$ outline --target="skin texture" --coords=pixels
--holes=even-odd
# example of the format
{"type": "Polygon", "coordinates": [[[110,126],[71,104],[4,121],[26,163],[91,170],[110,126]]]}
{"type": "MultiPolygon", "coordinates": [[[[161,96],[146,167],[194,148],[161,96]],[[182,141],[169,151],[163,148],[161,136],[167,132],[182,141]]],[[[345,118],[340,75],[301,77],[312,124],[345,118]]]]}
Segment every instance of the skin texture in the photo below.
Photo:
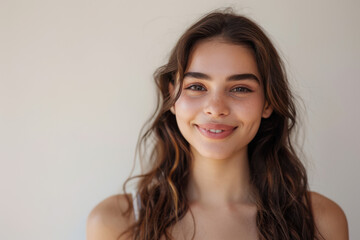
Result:
{"type": "Polygon", "coordinates": [[[190,143],[193,159],[188,191],[188,199],[195,204],[219,207],[239,203],[249,204],[250,179],[247,152],[247,145],[254,137],[259,127],[262,117],[269,117],[273,109],[266,104],[260,77],[252,51],[245,47],[226,43],[221,39],[213,39],[197,43],[190,56],[188,67],[184,73],[194,72],[199,73],[208,77],[185,77],[182,92],[173,109],[180,130],[185,139],[190,143]],[[201,134],[196,125],[215,123],[225,124],[236,128],[229,136],[223,139],[211,139],[201,134]],[[229,80],[232,76],[241,74],[253,74],[259,81],[253,79],[229,80]]]}
{"type": "MultiPolygon", "coordinates": [[[[203,41],[196,44],[190,56],[180,97],[171,110],[175,115],[181,133],[190,144],[193,156],[187,194],[189,201],[190,211],[171,230],[175,239],[191,239],[194,232],[191,212],[195,218],[196,228],[195,239],[234,239],[234,236],[242,236],[246,239],[257,239],[256,218],[256,207],[251,196],[250,178],[247,154],[247,145],[254,137],[258,129],[262,118],[270,117],[273,108],[267,104],[264,97],[263,87],[252,51],[245,47],[227,43],[218,38],[203,41]],[[197,126],[209,123],[218,123],[225,124],[234,128],[230,135],[221,139],[213,139],[201,134],[197,126]],[[239,74],[253,74],[259,81],[249,78],[238,80],[228,80],[239,74]]],[[[93,210],[88,218],[87,235],[87,240],[108,239],[115,239],[134,221],[132,215],[129,220],[121,214],[121,209],[125,209],[127,204],[123,195],[118,195],[106,199],[93,210]]],[[[317,193],[311,193],[311,197],[316,225],[320,233],[328,240],[335,239],[339,240],[348,239],[348,232],[345,214],[336,203],[317,193]]],[[[173,87],[169,85],[171,93],[173,87]]]]}

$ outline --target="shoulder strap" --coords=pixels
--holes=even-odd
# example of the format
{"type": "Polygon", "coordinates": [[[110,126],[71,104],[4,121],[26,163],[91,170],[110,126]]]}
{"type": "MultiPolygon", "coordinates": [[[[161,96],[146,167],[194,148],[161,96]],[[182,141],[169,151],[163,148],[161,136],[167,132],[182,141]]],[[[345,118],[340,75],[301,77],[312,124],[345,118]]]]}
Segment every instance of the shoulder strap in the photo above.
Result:
{"type": "Polygon", "coordinates": [[[132,198],[133,202],[132,200],[134,211],[135,222],[136,220],[137,222],[139,218],[139,214],[141,206],[140,194],[138,192],[134,191],[132,191],[132,198]]]}

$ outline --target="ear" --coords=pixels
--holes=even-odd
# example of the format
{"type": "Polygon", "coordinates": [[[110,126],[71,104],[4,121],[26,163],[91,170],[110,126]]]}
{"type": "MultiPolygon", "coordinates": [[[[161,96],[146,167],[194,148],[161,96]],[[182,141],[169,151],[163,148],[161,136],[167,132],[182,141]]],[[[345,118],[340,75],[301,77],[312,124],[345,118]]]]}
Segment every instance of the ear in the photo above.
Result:
{"type": "Polygon", "coordinates": [[[272,105],[270,105],[266,100],[262,115],[263,118],[269,118],[271,115],[273,111],[273,109],[272,105]]]}
{"type": "MultiPolygon", "coordinates": [[[[169,87],[168,85],[170,95],[173,96],[174,94],[174,87],[173,83],[169,82],[169,87]]],[[[175,116],[175,106],[173,105],[170,109],[170,110],[175,116]]]]}
{"type": "Polygon", "coordinates": [[[175,107],[173,105],[170,109],[170,110],[175,116],[175,107]]]}

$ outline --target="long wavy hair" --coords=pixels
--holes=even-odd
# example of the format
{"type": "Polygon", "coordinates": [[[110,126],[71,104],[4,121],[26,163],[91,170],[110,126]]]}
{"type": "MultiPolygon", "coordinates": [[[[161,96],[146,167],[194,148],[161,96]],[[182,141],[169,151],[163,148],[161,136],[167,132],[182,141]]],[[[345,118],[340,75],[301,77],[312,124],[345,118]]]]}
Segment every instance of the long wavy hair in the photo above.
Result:
{"type": "MultiPolygon", "coordinates": [[[[141,200],[141,207],[138,220],[127,229],[121,236],[126,233],[130,233],[133,238],[138,240],[157,240],[161,238],[172,239],[170,228],[189,211],[188,199],[185,193],[189,177],[189,169],[191,158],[189,144],[179,131],[175,117],[169,110],[180,96],[184,73],[187,66],[189,56],[194,46],[198,41],[216,37],[220,37],[230,43],[249,47],[253,50],[260,75],[263,82],[265,98],[273,108],[273,112],[269,118],[262,119],[258,132],[248,146],[248,155],[250,170],[251,182],[255,189],[255,200],[257,208],[256,222],[259,239],[285,239],[292,240],[317,239],[316,229],[311,207],[306,170],[297,155],[291,140],[292,133],[296,124],[296,112],[293,95],[290,90],[283,64],[274,46],[261,28],[255,23],[246,17],[235,14],[230,10],[211,12],[202,18],[188,29],[180,38],[172,51],[167,63],[156,70],[154,77],[158,91],[158,103],[149,125],[145,129],[138,142],[138,150],[142,156],[142,151],[150,147],[151,151],[147,158],[150,169],[145,173],[128,179],[124,184],[124,193],[127,182],[134,178],[139,178],[137,190],[141,200]],[[169,94],[169,83],[174,84],[176,94],[169,94]]],[[[129,205],[126,214],[130,214],[133,206],[130,197],[126,195],[129,205]]]]}

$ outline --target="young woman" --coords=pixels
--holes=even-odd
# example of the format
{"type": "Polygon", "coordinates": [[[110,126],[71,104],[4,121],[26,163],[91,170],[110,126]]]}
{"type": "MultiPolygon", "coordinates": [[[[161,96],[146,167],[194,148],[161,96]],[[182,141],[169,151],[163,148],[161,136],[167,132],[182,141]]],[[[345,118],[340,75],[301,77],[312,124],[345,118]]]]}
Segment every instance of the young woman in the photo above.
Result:
{"type": "Polygon", "coordinates": [[[225,12],[214,12],[204,17],[186,31],[175,46],[167,64],[159,68],[154,75],[160,98],[151,126],[141,139],[141,143],[147,146],[147,140],[155,142],[150,159],[151,169],[140,177],[137,195],[119,195],[108,198],[95,207],[88,219],[87,240],[128,239],[204,239],[208,240],[247,239],[334,239],[339,240],[348,239],[347,221],[343,211],[336,203],[317,193],[309,192],[306,172],[293,147],[290,137],[296,122],[296,111],[281,60],[273,45],[258,25],[245,17],[225,12]]]}

